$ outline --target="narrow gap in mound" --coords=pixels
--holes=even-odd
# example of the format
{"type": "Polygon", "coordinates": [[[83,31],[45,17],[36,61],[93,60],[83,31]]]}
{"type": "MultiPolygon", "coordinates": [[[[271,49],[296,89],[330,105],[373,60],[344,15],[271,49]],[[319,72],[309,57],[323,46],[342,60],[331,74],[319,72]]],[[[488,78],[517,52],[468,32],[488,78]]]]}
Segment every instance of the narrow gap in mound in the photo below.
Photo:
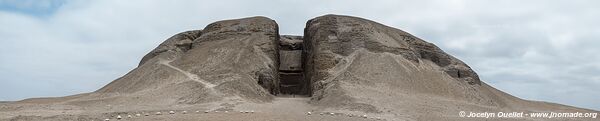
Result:
{"type": "Polygon", "coordinates": [[[294,96],[305,97],[310,94],[309,86],[308,82],[304,78],[304,72],[302,66],[302,45],[303,45],[301,36],[290,36],[284,35],[280,37],[279,54],[279,82],[280,96],[289,97],[287,96],[296,97],[294,96]]]}

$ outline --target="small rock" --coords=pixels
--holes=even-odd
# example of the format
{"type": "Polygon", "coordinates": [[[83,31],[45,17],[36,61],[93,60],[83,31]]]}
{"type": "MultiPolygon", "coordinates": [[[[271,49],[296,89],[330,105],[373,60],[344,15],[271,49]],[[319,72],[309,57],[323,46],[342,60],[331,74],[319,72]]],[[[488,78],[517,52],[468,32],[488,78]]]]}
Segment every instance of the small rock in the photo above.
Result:
{"type": "Polygon", "coordinates": [[[123,118],[119,115],[115,118],[119,120],[123,118]]]}
{"type": "Polygon", "coordinates": [[[155,115],[161,115],[161,112],[156,112],[155,115]]]}
{"type": "Polygon", "coordinates": [[[182,114],[187,114],[187,111],[182,111],[182,114]]]}
{"type": "Polygon", "coordinates": [[[254,113],[254,110],[251,110],[250,113],[254,113]]]}
{"type": "Polygon", "coordinates": [[[367,115],[364,115],[361,117],[366,118],[367,118],[367,115]]]}
{"type": "Polygon", "coordinates": [[[335,113],[331,112],[330,115],[335,115],[335,113]]]}
{"type": "Polygon", "coordinates": [[[208,113],[210,111],[204,111],[204,113],[208,113]]]}
{"type": "Polygon", "coordinates": [[[175,112],[173,111],[169,111],[169,114],[175,114],[175,112]]]}
{"type": "Polygon", "coordinates": [[[128,115],[127,118],[132,118],[133,116],[132,115],[128,115]]]}
{"type": "Polygon", "coordinates": [[[106,119],[103,121],[110,121],[110,119],[106,119]]]}
{"type": "Polygon", "coordinates": [[[197,110],[198,111],[194,111],[197,113],[201,112],[197,110]]]}
{"type": "Polygon", "coordinates": [[[312,113],[311,112],[307,112],[307,115],[311,115],[312,113]]]}
{"type": "Polygon", "coordinates": [[[228,113],[228,111],[225,111],[223,112],[228,113]]]}
{"type": "Polygon", "coordinates": [[[146,116],[147,116],[151,115],[148,113],[143,114],[146,116]]]}
{"type": "Polygon", "coordinates": [[[139,114],[134,114],[137,116],[135,117],[140,117],[142,115],[138,113],[139,114]]]}

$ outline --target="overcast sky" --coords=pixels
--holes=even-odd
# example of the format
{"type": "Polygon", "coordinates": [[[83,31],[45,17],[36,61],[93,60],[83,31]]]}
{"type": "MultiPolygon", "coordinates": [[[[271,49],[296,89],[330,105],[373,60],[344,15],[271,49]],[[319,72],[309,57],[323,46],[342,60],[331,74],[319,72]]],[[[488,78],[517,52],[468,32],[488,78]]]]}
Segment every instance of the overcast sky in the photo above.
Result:
{"type": "Polygon", "coordinates": [[[301,35],[306,21],[312,18],[326,14],[341,14],[362,17],[404,30],[425,40],[434,43],[447,52],[466,62],[479,74],[483,81],[501,90],[524,99],[547,101],[600,110],[600,22],[600,1],[568,0],[559,1],[539,0],[499,0],[495,2],[476,0],[445,0],[433,1],[419,0],[419,2],[395,0],[384,1],[376,0],[362,0],[358,1],[342,0],[311,0],[304,2],[288,0],[242,0],[238,1],[224,0],[209,2],[194,0],[185,1],[165,0],[84,0],[80,1],[46,0],[0,0],[0,100],[18,100],[34,97],[63,96],[94,91],[136,67],[141,57],[169,37],[179,32],[202,28],[212,22],[219,20],[255,16],[266,16],[277,21],[281,34],[301,35]]]}

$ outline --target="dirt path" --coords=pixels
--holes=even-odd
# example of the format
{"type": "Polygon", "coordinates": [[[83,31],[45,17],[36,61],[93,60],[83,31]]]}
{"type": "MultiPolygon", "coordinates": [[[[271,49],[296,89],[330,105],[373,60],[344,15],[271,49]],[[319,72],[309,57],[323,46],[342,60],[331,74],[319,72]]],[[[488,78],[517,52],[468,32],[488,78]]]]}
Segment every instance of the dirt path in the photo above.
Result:
{"type": "Polygon", "coordinates": [[[211,89],[218,85],[216,85],[206,81],[200,78],[199,77],[198,75],[185,71],[177,67],[173,66],[170,64],[171,60],[159,60],[159,64],[161,64],[173,69],[185,75],[192,80],[199,82],[205,85],[206,88],[211,88],[211,89]]]}

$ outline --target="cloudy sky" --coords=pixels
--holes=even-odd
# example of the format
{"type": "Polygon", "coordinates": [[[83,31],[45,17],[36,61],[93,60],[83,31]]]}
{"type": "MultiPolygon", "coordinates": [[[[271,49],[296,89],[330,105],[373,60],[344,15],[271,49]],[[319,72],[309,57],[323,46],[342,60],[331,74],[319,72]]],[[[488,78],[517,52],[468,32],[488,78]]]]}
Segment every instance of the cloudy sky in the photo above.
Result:
{"type": "Polygon", "coordinates": [[[0,0],[0,100],[18,100],[35,97],[62,96],[93,91],[128,72],[136,66],[141,57],[167,38],[179,32],[202,28],[211,22],[219,20],[255,16],[267,16],[279,22],[281,34],[301,35],[306,21],[317,16],[328,14],[342,14],[362,17],[404,30],[439,46],[444,50],[464,61],[477,71],[481,78],[487,83],[501,90],[525,99],[547,101],[600,110],[600,23],[600,2],[591,0],[556,1],[540,0],[499,0],[495,2],[476,0],[403,1],[399,0],[382,1],[378,0],[359,1],[341,0],[311,0],[304,2],[289,0],[268,1],[264,0],[220,0],[216,2],[161,0],[76,0],[72,1],[56,0],[0,0]]]}

